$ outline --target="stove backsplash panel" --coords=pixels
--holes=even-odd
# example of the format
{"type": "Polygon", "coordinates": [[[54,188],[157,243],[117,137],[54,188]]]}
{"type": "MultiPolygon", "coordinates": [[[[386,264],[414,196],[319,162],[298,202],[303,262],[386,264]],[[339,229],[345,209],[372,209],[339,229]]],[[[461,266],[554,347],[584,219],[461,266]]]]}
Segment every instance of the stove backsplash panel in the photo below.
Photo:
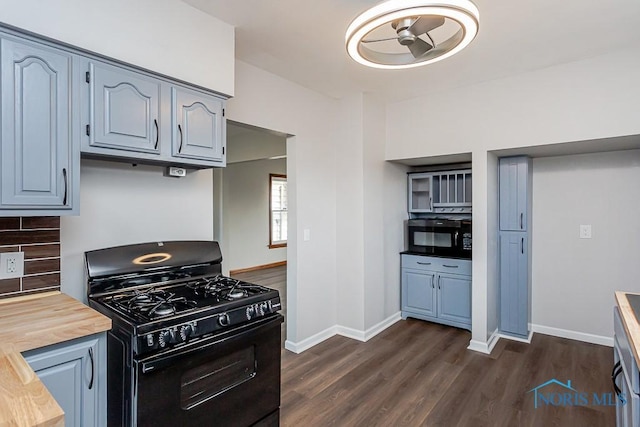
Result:
{"type": "Polygon", "coordinates": [[[24,274],[23,278],[7,279],[0,279],[0,298],[12,297],[27,294],[56,290],[60,290],[60,217],[7,217],[0,219],[0,252],[10,252],[21,251],[25,252],[24,274]]]}

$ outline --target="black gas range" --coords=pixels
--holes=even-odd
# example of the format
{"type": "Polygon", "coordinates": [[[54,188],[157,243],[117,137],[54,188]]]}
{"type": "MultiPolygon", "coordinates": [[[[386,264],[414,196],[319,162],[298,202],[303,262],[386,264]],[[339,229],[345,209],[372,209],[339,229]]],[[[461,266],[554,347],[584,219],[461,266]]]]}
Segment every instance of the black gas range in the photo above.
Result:
{"type": "Polygon", "coordinates": [[[108,336],[108,424],[116,426],[167,426],[182,425],[277,426],[279,422],[280,382],[280,327],[283,317],[277,312],[282,308],[278,291],[221,275],[222,256],[217,241],[172,241],[138,244],[90,251],[85,254],[88,276],[88,293],[89,305],[112,319],[113,327],[108,336]],[[253,402],[248,410],[246,401],[253,402]]]}

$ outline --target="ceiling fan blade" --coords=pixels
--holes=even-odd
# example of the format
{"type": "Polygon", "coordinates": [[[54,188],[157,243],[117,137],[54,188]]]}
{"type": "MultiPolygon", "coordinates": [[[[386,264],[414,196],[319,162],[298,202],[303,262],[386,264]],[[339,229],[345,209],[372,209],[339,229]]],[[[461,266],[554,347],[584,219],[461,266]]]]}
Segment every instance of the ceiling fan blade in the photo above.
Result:
{"type": "Polygon", "coordinates": [[[419,16],[411,25],[408,29],[411,33],[417,36],[421,35],[441,26],[445,24],[445,18],[441,16],[437,16],[419,16]]]}
{"type": "Polygon", "coordinates": [[[416,59],[420,57],[426,53],[433,48],[433,46],[420,38],[416,38],[416,40],[412,43],[407,46],[412,54],[416,59]]]}
{"type": "Polygon", "coordinates": [[[365,40],[361,40],[361,43],[369,43],[385,41],[393,40],[397,40],[399,38],[397,37],[390,37],[392,38],[375,39],[365,40]]]}

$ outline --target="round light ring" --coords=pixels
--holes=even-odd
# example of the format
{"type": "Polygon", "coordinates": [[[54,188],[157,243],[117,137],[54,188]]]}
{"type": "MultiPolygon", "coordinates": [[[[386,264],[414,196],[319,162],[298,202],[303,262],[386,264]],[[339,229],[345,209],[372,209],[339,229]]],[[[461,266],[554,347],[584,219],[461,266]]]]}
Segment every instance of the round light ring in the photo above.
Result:
{"type": "Polygon", "coordinates": [[[354,19],[347,29],[345,40],[348,54],[356,61],[367,66],[384,69],[400,69],[416,67],[436,62],[454,55],[471,43],[477,34],[479,22],[479,12],[477,8],[471,1],[465,0],[436,1],[432,2],[424,0],[390,0],[373,7],[354,19]],[[417,60],[410,53],[404,54],[383,54],[367,48],[361,45],[362,39],[375,29],[396,20],[416,16],[426,15],[438,15],[455,21],[462,27],[457,33],[417,60]]]}
{"type": "Polygon", "coordinates": [[[173,255],[166,253],[162,253],[154,253],[148,254],[135,258],[132,262],[138,265],[145,265],[156,264],[161,263],[170,259],[173,255]]]}

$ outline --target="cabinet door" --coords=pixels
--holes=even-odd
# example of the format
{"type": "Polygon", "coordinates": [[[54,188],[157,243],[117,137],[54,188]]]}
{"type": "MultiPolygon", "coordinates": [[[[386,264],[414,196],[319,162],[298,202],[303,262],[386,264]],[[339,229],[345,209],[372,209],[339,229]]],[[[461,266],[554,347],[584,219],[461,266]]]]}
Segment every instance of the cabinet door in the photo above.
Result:
{"type": "Polygon", "coordinates": [[[527,232],[500,232],[500,239],[500,331],[525,337],[528,335],[529,304],[528,277],[528,249],[527,232]]]}
{"type": "Polygon", "coordinates": [[[418,213],[423,212],[430,212],[433,210],[432,187],[432,174],[411,174],[408,178],[408,195],[409,211],[418,213]]]}
{"type": "Polygon", "coordinates": [[[178,157],[223,162],[224,154],[223,128],[224,124],[223,115],[223,101],[215,97],[182,88],[174,87],[172,91],[173,133],[172,155],[178,157]]]}
{"type": "Polygon", "coordinates": [[[105,414],[100,415],[100,399],[106,399],[106,394],[99,395],[99,390],[104,390],[103,380],[99,374],[99,363],[104,360],[100,352],[105,352],[104,337],[93,337],[80,339],[31,351],[24,354],[26,360],[64,411],[66,427],[103,426],[106,419],[105,414]]]}
{"type": "Polygon", "coordinates": [[[1,115],[2,126],[1,143],[2,170],[1,205],[5,208],[42,208],[71,209],[72,173],[79,173],[70,169],[72,152],[71,117],[71,99],[70,82],[73,57],[68,53],[45,46],[9,39],[1,39],[0,52],[2,110],[1,115]]]}
{"type": "Polygon", "coordinates": [[[435,273],[427,272],[415,271],[403,269],[402,274],[402,310],[424,315],[429,316],[436,316],[435,296],[435,273]]]}
{"type": "Polygon", "coordinates": [[[449,321],[458,322],[471,325],[471,278],[468,276],[449,274],[439,274],[437,278],[437,284],[438,296],[437,300],[438,312],[438,317],[449,321]]]}
{"type": "Polygon", "coordinates": [[[90,80],[90,113],[89,146],[158,154],[160,153],[160,104],[161,82],[152,78],[126,70],[97,62],[90,62],[89,66],[90,80]]]}
{"type": "Polygon", "coordinates": [[[507,231],[525,231],[527,228],[527,214],[528,186],[530,159],[526,157],[514,157],[510,158],[501,158],[499,162],[499,181],[500,229],[507,231]]]}

